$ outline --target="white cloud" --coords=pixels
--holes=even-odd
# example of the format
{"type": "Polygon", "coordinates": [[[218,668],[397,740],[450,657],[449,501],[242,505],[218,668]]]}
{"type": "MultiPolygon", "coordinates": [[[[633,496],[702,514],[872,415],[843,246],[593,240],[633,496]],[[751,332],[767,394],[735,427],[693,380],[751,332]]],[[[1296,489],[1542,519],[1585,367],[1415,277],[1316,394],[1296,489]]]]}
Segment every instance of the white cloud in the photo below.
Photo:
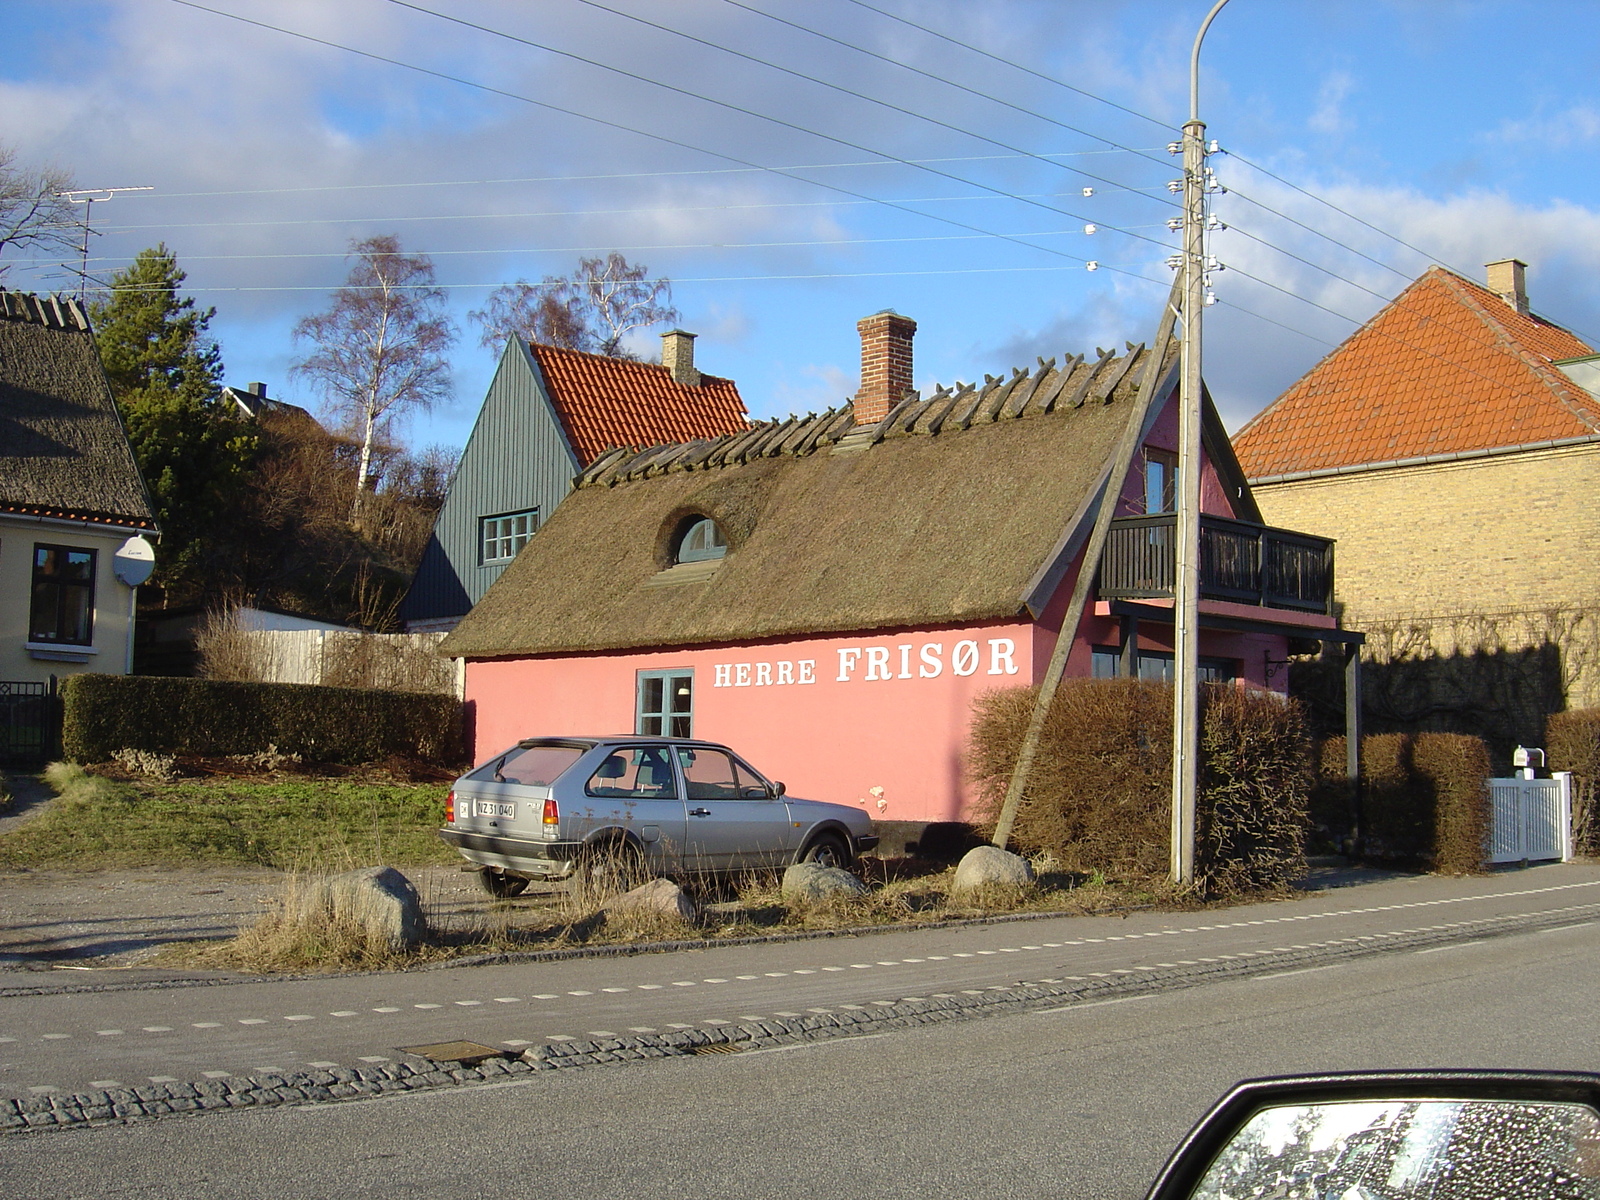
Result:
{"type": "Polygon", "coordinates": [[[1564,150],[1576,144],[1589,144],[1600,138],[1600,109],[1588,104],[1579,104],[1554,113],[1545,113],[1519,120],[1505,120],[1489,135],[1492,140],[1538,149],[1564,150]]]}
{"type": "Polygon", "coordinates": [[[1316,109],[1307,121],[1309,127],[1318,132],[1331,135],[1348,133],[1355,125],[1345,112],[1344,105],[1355,86],[1355,79],[1348,71],[1338,70],[1326,74],[1319,88],[1316,109]]]}

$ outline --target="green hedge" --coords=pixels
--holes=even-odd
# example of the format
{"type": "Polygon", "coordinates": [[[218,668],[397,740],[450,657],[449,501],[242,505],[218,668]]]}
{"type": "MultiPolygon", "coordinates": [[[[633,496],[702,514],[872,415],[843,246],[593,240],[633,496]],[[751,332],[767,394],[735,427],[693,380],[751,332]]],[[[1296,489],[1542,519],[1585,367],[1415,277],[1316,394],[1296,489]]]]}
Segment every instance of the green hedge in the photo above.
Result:
{"type": "Polygon", "coordinates": [[[1600,854],[1600,822],[1597,818],[1596,802],[1600,795],[1600,710],[1586,709],[1553,713],[1548,718],[1544,745],[1549,769],[1572,772],[1573,824],[1573,840],[1577,853],[1590,856],[1600,854]]]}
{"type": "MultiPolygon", "coordinates": [[[[1491,817],[1486,781],[1492,774],[1489,752],[1481,739],[1466,734],[1425,733],[1373,735],[1362,739],[1362,819],[1363,851],[1369,857],[1418,863],[1440,873],[1463,874],[1483,870],[1491,817]]],[[[1320,758],[1320,788],[1331,790],[1344,787],[1345,738],[1332,738],[1322,744],[1320,758]]]]}
{"type": "Polygon", "coordinates": [[[298,754],[311,762],[362,763],[398,756],[453,766],[465,760],[461,703],[454,697],[294,684],[233,682],[168,677],[85,674],[69,677],[63,684],[63,753],[68,760],[87,763],[106,761],[118,750],[132,748],[162,753],[216,756],[255,753],[275,744],[279,752],[298,754]]]}
{"type": "MultiPolygon", "coordinates": [[[[1148,877],[1165,876],[1169,867],[1171,782],[1172,692],[1170,685],[1134,680],[1069,679],[1058,690],[1013,831],[1017,845],[1027,851],[1049,851],[1066,869],[1148,877]]],[[[1197,882],[1207,894],[1218,895],[1284,885],[1302,873],[1311,752],[1299,705],[1268,695],[1221,687],[1205,689],[1197,822],[1197,882]]],[[[976,701],[967,763],[979,796],[977,816],[992,829],[1034,702],[1036,689],[1015,688],[987,692],[976,701]]]]}

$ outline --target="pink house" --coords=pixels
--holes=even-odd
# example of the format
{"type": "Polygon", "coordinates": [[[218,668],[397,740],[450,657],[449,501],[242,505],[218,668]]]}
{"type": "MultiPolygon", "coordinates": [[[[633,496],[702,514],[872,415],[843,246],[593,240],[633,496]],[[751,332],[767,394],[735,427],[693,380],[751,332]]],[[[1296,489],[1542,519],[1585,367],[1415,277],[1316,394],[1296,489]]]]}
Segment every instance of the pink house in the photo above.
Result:
{"type": "MultiPolygon", "coordinates": [[[[479,760],[525,736],[629,732],[701,737],[727,743],[798,796],[866,806],[891,844],[915,838],[926,824],[962,821],[970,799],[962,765],[973,700],[986,689],[1036,684],[1050,659],[1148,352],[1103,352],[920,398],[909,391],[912,321],[883,313],[862,322],[864,388],[852,405],[822,415],[756,425],[741,435],[602,455],[440,650],[464,658],[479,760]]],[[[1353,641],[1331,614],[1332,542],[1264,526],[1219,419],[1206,401],[1202,673],[1213,679],[1283,691],[1290,641],[1353,641]]],[[[1069,657],[1069,675],[1171,675],[1176,359],[1165,367],[1099,568],[1097,589],[1069,657]]]]}

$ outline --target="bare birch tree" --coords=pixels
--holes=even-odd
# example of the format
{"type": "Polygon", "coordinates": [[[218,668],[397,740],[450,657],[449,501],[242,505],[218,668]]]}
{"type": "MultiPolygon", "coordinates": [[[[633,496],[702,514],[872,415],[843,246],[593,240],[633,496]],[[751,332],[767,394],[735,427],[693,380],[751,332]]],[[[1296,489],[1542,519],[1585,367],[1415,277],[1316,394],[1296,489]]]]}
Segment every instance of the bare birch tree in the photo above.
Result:
{"type": "Polygon", "coordinates": [[[351,242],[353,262],[346,284],[335,292],[329,310],[302,319],[294,328],[294,339],[311,343],[313,350],[292,369],[318,383],[331,410],[346,421],[361,444],[352,521],[359,523],[363,500],[375,486],[372,468],[374,443],[407,409],[425,409],[448,394],[451,376],[445,355],[455,338],[455,329],[443,311],[445,294],[436,284],[433,264],[426,255],[404,255],[396,235],[382,235],[351,242]]]}
{"type": "Polygon", "coordinates": [[[671,283],[667,278],[648,278],[648,266],[628,263],[623,254],[613,251],[603,258],[582,258],[571,276],[548,276],[538,285],[522,280],[499,287],[490,295],[484,309],[468,314],[482,326],[481,345],[499,354],[512,335],[533,341],[620,358],[635,358],[623,345],[630,331],[680,319],[671,302],[671,283]]]}
{"type": "Polygon", "coordinates": [[[0,277],[14,264],[3,261],[6,254],[24,250],[64,252],[74,250],[80,226],[72,205],[58,194],[74,187],[69,172],[50,167],[29,170],[19,167],[15,150],[0,143],[0,277]]]}

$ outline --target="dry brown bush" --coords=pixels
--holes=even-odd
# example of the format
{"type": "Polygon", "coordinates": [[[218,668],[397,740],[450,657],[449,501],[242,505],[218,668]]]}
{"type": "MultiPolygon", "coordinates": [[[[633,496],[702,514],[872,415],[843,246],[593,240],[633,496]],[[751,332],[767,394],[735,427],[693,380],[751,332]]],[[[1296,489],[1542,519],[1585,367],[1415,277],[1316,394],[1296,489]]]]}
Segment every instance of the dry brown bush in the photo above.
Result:
{"type": "MultiPolygon", "coordinates": [[[[1362,794],[1361,801],[1363,852],[1370,857],[1417,864],[1442,873],[1461,874],[1483,870],[1491,817],[1486,782],[1492,772],[1488,750],[1480,738],[1458,733],[1376,734],[1362,739],[1362,794]]],[[[1320,765],[1325,786],[1344,785],[1345,738],[1332,738],[1321,744],[1320,765]]]]}
{"type": "MultiPolygon", "coordinates": [[[[1062,870],[1126,878],[1154,878],[1168,872],[1170,843],[1172,691],[1170,685],[1150,681],[1073,679],[1064,681],[1048,714],[1032,776],[1018,812],[1013,836],[1021,848],[1048,853],[1062,870]]],[[[1309,745],[1299,707],[1272,696],[1219,687],[1206,689],[1197,824],[1197,885],[1207,895],[1283,886],[1304,869],[1303,846],[1310,779],[1309,745]]],[[[979,793],[979,813],[991,828],[1006,789],[1037,690],[1004,688],[978,697],[970,743],[969,770],[979,793]]]]}
{"type": "Polygon", "coordinates": [[[1600,797],[1600,709],[1578,709],[1553,714],[1548,718],[1545,742],[1549,765],[1552,770],[1572,772],[1572,817],[1574,846],[1578,853],[1591,856],[1600,853],[1600,814],[1597,810],[1597,801],[1600,797]]]}

